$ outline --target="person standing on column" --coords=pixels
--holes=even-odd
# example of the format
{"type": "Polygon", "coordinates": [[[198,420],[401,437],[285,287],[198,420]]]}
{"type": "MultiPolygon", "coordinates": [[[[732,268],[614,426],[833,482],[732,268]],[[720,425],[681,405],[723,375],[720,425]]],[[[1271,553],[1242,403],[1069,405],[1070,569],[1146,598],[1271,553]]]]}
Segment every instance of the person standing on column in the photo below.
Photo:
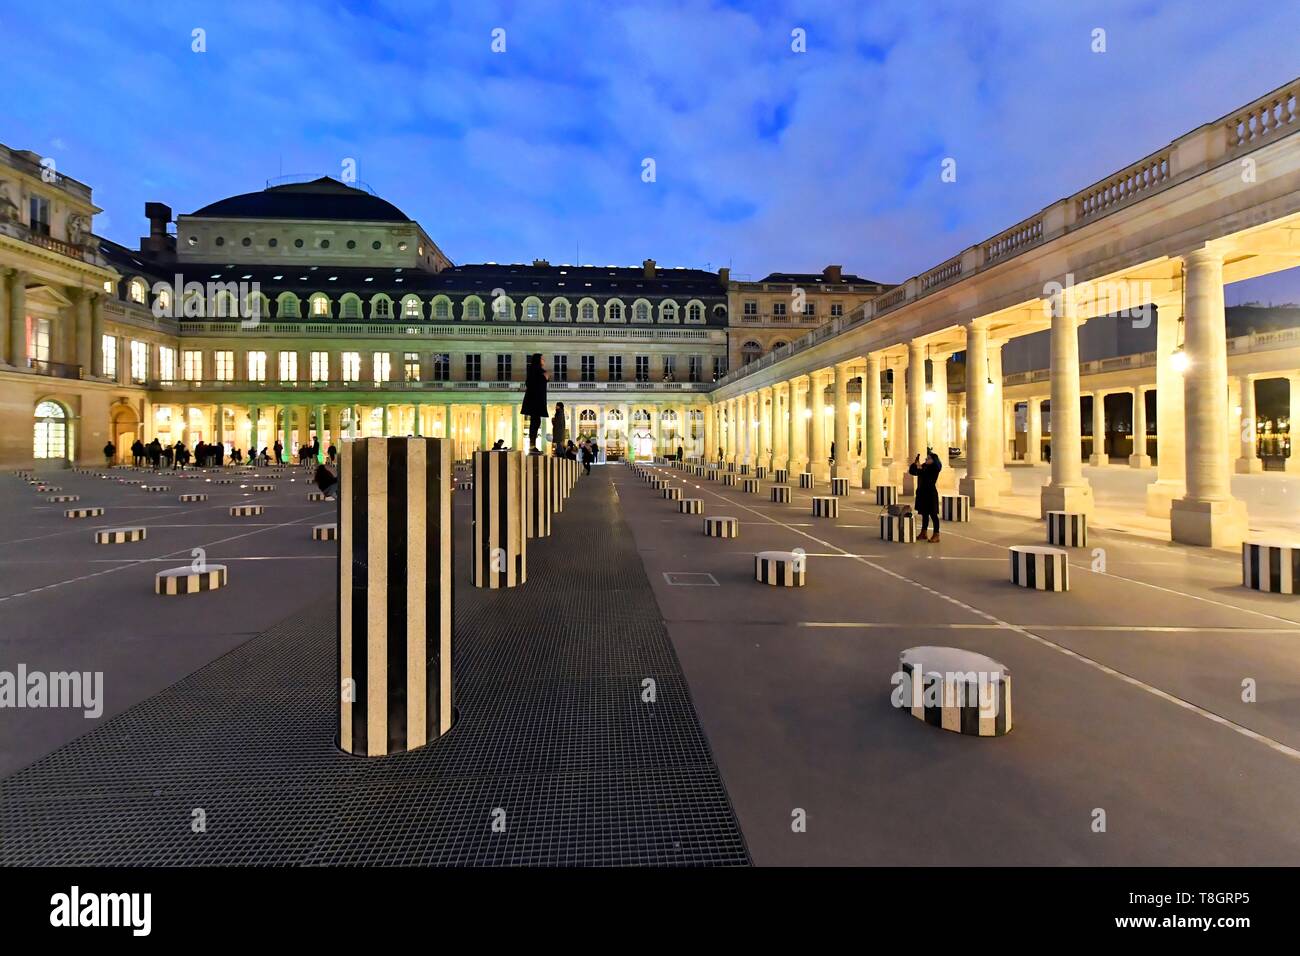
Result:
{"type": "Polygon", "coordinates": [[[536,444],[537,435],[542,421],[548,417],[547,400],[547,386],[548,380],[541,353],[534,353],[529,356],[526,376],[525,391],[520,413],[529,420],[529,454],[542,454],[536,444]]]}
{"type": "Polygon", "coordinates": [[[551,422],[552,426],[553,454],[557,457],[561,455],[565,446],[566,434],[566,422],[563,402],[556,402],[555,411],[551,422]]]}

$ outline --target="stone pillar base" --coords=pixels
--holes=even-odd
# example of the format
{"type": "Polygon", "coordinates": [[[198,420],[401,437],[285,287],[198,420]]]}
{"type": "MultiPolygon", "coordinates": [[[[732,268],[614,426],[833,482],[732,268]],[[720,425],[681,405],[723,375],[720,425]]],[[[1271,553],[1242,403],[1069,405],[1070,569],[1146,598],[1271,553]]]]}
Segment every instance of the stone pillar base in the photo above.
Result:
{"type": "Polygon", "coordinates": [[[1064,486],[1044,485],[1040,493],[1040,516],[1045,517],[1048,511],[1061,511],[1073,514],[1092,515],[1094,510],[1094,498],[1091,486],[1085,482],[1079,485],[1064,486]]]}
{"type": "Polygon", "coordinates": [[[1009,470],[1001,470],[994,473],[993,478],[997,483],[1001,493],[1008,494],[1012,491],[1012,476],[1009,470]]]}
{"type": "Polygon", "coordinates": [[[1201,501],[1183,497],[1173,501],[1170,509],[1171,537],[1174,542],[1218,548],[1237,548],[1244,539],[1248,529],[1245,503],[1234,498],[1212,501],[1201,501]]]}
{"type": "Polygon", "coordinates": [[[1149,468],[1153,465],[1148,455],[1137,454],[1129,455],[1128,463],[1130,467],[1140,469],[1149,468]]]}
{"type": "Polygon", "coordinates": [[[1146,495],[1146,512],[1150,517],[1169,518],[1172,501],[1184,497],[1186,493],[1185,483],[1178,481],[1158,480],[1147,486],[1146,495]]]}
{"type": "Polygon", "coordinates": [[[972,507],[987,508],[996,504],[1000,494],[999,486],[994,479],[964,477],[958,483],[959,493],[969,498],[972,507]]]}
{"type": "Polygon", "coordinates": [[[831,477],[835,478],[850,479],[859,471],[849,462],[844,464],[836,464],[831,471],[831,477]]]}
{"type": "Polygon", "coordinates": [[[1288,474],[1300,474],[1300,454],[1294,451],[1291,455],[1285,459],[1285,464],[1284,471],[1288,474]]]}
{"type": "Polygon", "coordinates": [[[1258,458],[1237,458],[1234,464],[1234,472],[1238,474],[1249,474],[1262,473],[1264,469],[1262,460],[1258,458]]]}
{"type": "Polygon", "coordinates": [[[828,482],[831,476],[829,462],[819,462],[811,463],[807,470],[812,472],[817,482],[828,482]]]}
{"type": "Polygon", "coordinates": [[[1110,464],[1110,456],[1093,454],[1088,459],[1088,464],[1091,466],[1105,466],[1110,464]]]}
{"type": "Polygon", "coordinates": [[[787,466],[787,472],[792,476],[799,474],[808,470],[808,463],[806,459],[796,458],[789,458],[787,466]]]}
{"type": "Polygon", "coordinates": [[[902,494],[906,496],[913,496],[915,493],[916,481],[916,477],[909,473],[905,473],[901,476],[902,488],[902,494]]]}
{"type": "Polygon", "coordinates": [[[884,466],[878,466],[873,468],[864,470],[864,487],[873,489],[882,486],[891,484],[890,479],[890,473],[888,467],[884,466]]]}

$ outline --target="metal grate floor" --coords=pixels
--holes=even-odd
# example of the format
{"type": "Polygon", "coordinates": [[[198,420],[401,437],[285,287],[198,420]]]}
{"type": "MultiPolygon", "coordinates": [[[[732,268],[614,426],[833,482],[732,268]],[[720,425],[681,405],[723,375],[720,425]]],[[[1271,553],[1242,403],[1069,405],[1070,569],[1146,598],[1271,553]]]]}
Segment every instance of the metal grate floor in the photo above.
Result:
{"type": "MultiPolygon", "coordinates": [[[[456,575],[458,722],[449,735],[421,751],[377,760],[348,757],[335,748],[334,608],[319,608],[270,630],[0,783],[0,865],[47,865],[747,865],[751,860],[608,475],[599,469],[580,482],[548,539],[529,541],[529,582],[513,591],[481,591],[468,586],[468,534],[459,534],[456,575]],[[645,678],[655,682],[655,702],[641,700],[645,678]],[[191,829],[196,810],[202,810],[204,832],[191,829]]],[[[455,519],[467,526],[468,509],[460,496],[455,519]]]]}

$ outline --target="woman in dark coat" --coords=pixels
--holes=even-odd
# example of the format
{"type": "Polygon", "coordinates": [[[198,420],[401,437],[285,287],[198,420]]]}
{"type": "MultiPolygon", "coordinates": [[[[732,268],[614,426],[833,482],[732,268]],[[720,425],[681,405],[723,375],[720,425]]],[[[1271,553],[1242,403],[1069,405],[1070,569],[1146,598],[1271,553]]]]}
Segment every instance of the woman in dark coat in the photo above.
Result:
{"type": "Polygon", "coordinates": [[[540,353],[530,354],[527,369],[524,396],[520,413],[529,420],[529,454],[540,454],[540,450],[536,447],[536,440],[541,421],[548,417],[547,400],[547,385],[548,379],[543,363],[543,359],[540,353]]]}
{"type": "Polygon", "coordinates": [[[917,478],[913,510],[922,515],[922,527],[919,540],[938,541],[940,537],[939,522],[939,498],[936,485],[938,476],[943,467],[938,458],[932,451],[928,451],[924,462],[921,462],[920,454],[915,457],[909,468],[909,473],[917,478]],[[932,520],[934,525],[933,536],[927,534],[928,523],[932,520]]]}
{"type": "Polygon", "coordinates": [[[552,438],[554,449],[553,455],[561,456],[565,448],[566,430],[566,421],[563,402],[556,402],[555,412],[552,418],[552,438]]]}

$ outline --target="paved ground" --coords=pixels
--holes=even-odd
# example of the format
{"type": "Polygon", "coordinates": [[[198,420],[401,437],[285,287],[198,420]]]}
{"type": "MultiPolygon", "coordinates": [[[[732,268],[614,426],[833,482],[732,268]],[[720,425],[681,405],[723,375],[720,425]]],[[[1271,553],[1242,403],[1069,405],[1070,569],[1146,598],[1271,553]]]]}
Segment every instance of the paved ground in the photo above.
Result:
{"type": "MultiPolygon", "coordinates": [[[[110,684],[127,681],[143,656],[175,657],[174,647],[192,641],[183,628],[187,617],[236,613],[276,593],[293,595],[298,612],[210,664],[0,783],[0,863],[171,865],[183,864],[745,865],[749,856],[607,474],[580,481],[548,539],[530,542],[528,583],[512,590],[484,591],[468,586],[470,494],[455,494],[457,723],[445,739],[411,754],[367,761],[337,751],[334,564],[235,565],[230,587],[207,595],[155,598],[145,569],[119,575],[116,614],[82,641],[68,641],[27,619],[27,639],[7,641],[0,662],[11,668],[11,653],[37,650],[61,668],[98,641],[110,684]],[[146,634],[132,654],[120,650],[136,616],[151,613],[181,625],[158,639],[146,634]],[[654,680],[654,700],[643,695],[646,679],[654,680]],[[204,832],[192,831],[196,811],[201,811],[204,832]]],[[[312,542],[306,529],[291,525],[281,546],[295,552],[299,541],[331,555],[334,546],[312,542]]],[[[269,496],[287,511],[302,488],[269,496]]],[[[27,712],[36,729],[51,711],[27,712]]],[[[64,586],[69,596],[88,586],[81,582],[64,586]]]]}
{"type": "Polygon", "coordinates": [[[888,544],[879,540],[875,503],[855,491],[835,520],[812,518],[809,493],[795,489],[791,505],[772,505],[764,481],[760,495],[747,495],[713,482],[679,477],[710,513],[740,518],[738,540],[704,538],[699,516],[685,516],[625,471],[615,481],[756,864],[1295,864],[1300,849],[1300,601],[1241,589],[1239,563],[1233,557],[1106,533],[1093,535],[1090,545],[1104,550],[1106,573],[1091,573],[1092,552],[1075,552],[1069,594],[1030,593],[1008,583],[1008,543],[1046,543],[1040,522],[978,511],[970,524],[946,525],[940,544],[888,544]],[[957,646],[990,654],[1013,670],[1015,729],[1004,738],[975,739],[936,730],[890,707],[890,681],[900,649],[929,643],[957,646]],[[810,582],[804,589],[775,589],[752,580],[755,550],[805,548],[810,582]],[[669,585],[670,572],[711,573],[718,587],[669,585]],[[808,833],[791,832],[793,809],[807,811],[808,833]],[[1258,703],[1241,701],[1244,678],[1258,682],[1258,703]],[[1094,809],[1105,809],[1107,831],[1094,834],[1091,827],[1094,809]]]}

